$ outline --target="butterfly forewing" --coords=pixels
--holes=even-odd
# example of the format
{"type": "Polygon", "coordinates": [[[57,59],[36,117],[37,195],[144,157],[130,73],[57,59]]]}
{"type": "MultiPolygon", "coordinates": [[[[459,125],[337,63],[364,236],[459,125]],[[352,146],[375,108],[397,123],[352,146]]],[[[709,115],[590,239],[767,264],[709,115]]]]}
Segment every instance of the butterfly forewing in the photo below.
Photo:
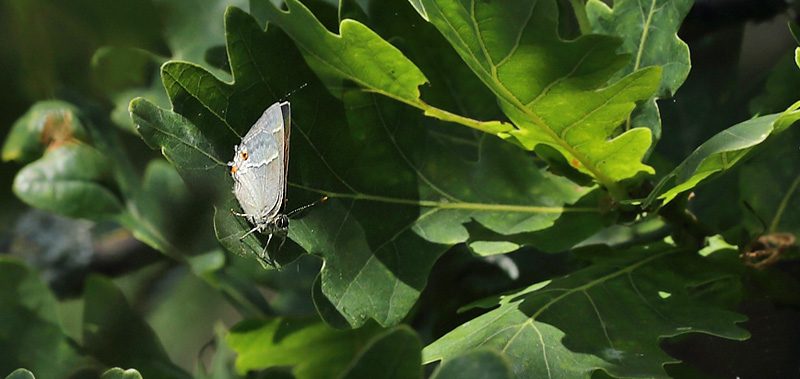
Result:
{"type": "Polygon", "coordinates": [[[240,145],[235,149],[235,155],[232,164],[237,168],[233,174],[235,179],[234,194],[251,222],[259,226],[272,221],[281,209],[285,191],[288,155],[288,146],[287,141],[289,116],[283,113],[289,111],[288,103],[275,103],[267,109],[251,128],[242,140],[240,145]]]}

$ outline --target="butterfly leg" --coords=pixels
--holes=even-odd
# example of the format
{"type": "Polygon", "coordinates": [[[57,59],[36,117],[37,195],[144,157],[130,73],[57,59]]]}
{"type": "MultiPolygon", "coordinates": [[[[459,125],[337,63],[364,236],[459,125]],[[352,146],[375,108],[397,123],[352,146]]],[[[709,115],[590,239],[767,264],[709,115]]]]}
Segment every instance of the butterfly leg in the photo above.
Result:
{"type": "Polygon", "coordinates": [[[260,229],[259,228],[257,225],[256,227],[250,230],[238,239],[241,240],[242,240],[254,232],[260,229]]]}
{"type": "Polygon", "coordinates": [[[268,239],[266,244],[260,255],[261,260],[266,261],[268,265],[273,267],[275,266],[274,262],[269,255],[268,250],[269,245],[273,236],[272,232],[268,235],[268,239]]]}
{"type": "Polygon", "coordinates": [[[266,244],[261,254],[261,258],[267,258],[267,250],[273,236],[274,235],[270,233],[268,236],[268,239],[266,244]]]}
{"type": "Polygon", "coordinates": [[[233,209],[231,209],[232,214],[233,214],[240,217],[247,217],[251,215],[240,213],[237,212],[233,209]]]}

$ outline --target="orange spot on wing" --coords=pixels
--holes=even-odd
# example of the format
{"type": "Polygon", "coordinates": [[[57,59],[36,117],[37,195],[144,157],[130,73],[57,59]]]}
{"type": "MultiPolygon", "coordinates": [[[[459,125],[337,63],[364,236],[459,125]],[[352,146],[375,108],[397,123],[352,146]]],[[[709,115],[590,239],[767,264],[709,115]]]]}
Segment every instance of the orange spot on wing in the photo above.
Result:
{"type": "Polygon", "coordinates": [[[580,163],[576,158],[572,158],[571,163],[573,167],[580,167],[580,163]]]}

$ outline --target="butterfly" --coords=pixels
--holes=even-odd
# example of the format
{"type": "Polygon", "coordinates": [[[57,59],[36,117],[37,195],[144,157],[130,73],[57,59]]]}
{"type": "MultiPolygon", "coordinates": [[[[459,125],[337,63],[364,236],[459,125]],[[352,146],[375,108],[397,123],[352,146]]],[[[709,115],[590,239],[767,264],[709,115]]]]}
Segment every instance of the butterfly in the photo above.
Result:
{"type": "Polygon", "coordinates": [[[232,212],[238,216],[244,217],[254,227],[240,237],[240,240],[257,231],[268,235],[267,242],[259,257],[262,261],[274,267],[273,261],[267,256],[267,250],[274,235],[280,238],[282,246],[288,233],[289,217],[295,213],[324,201],[327,197],[287,213],[283,213],[287,184],[291,122],[291,108],[289,102],[276,102],[267,108],[242,139],[240,144],[235,146],[233,160],[227,163],[234,182],[233,192],[244,213],[232,212]]]}

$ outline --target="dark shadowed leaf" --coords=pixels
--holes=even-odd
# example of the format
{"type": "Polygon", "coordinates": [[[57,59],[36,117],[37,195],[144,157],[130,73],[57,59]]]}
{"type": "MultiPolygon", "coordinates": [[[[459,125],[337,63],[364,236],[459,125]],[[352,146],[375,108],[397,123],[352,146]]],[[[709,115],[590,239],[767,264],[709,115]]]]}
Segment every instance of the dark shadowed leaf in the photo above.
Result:
{"type": "Polygon", "coordinates": [[[796,128],[792,128],[783,133],[780,139],[771,140],[766,148],[743,166],[739,176],[739,186],[742,200],[747,202],[755,213],[749,211],[745,213],[745,225],[752,236],[770,233],[791,233],[796,237],[800,236],[800,213],[793,211],[800,207],[800,154],[800,133],[796,128]],[[766,224],[765,228],[762,221],[766,224]]]}
{"type": "Polygon", "coordinates": [[[783,111],[797,101],[797,93],[796,89],[800,86],[800,71],[796,62],[794,51],[782,57],[775,63],[775,67],[770,72],[764,85],[763,92],[757,96],[753,97],[749,105],[750,112],[754,115],[764,115],[783,111]]]}
{"type": "Polygon", "coordinates": [[[343,379],[354,379],[372,377],[404,379],[402,378],[422,378],[421,353],[422,343],[416,333],[407,326],[399,326],[374,337],[360,352],[341,377],[343,379]]]}
{"type": "Polygon", "coordinates": [[[513,378],[513,373],[512,368],[507,358],[501,353],[493,349],[482,349],[484,348],[470,351],[443,362],[430,378],[433,379],[496,379],[513,378]]]}
{"type": "Polygon", "coordinates": [[[518,377],[586,377],[597,369],[619,377],[666,377],[662,365],[676,361],[659,348],[658,340],[663,337],[698,332],[739,340],[747,338],[749,333],[734,324],[745,320],[744,316],[724,310],[706,302],[699,296],[713,283],[726,280],[732,275],[699,255],[661,243],[618,252],[602,246],[589,247],[575,253],[594,262],[590,266],[566,276],[534,285],[517,293],[504,296],[497,303],[480,302],[482,307],[492,306],[496,308],[458,327],[423,350],[423,360],[429,362],[442,359],[446,361],[476,347],[490,347],[504,351],[518,377]]]}

